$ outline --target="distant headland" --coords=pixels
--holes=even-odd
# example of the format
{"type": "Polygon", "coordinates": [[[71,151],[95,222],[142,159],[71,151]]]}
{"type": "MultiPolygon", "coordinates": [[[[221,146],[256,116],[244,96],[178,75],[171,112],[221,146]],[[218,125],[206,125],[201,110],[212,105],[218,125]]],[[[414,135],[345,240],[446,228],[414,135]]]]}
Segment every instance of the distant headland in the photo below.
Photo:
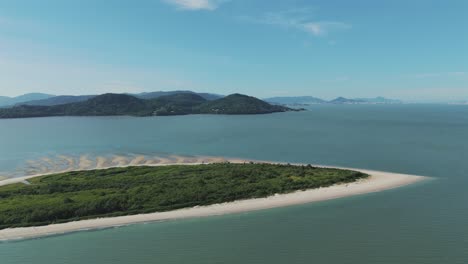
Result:
{"type": "Polygon", "coordinates": [[[51,97],[32,102],[19,104],[9,108],[4,108],[0,109],[0,118],[19,118],[38,117],[61,116],[118,116],[122,115],[135,116],[166,116],[179,115],[202,114],[245,115],[258,114],[266,114],[280,112],[295,111],[299,111],[304,109],[295,109],[279,105],[271,104],[254,97],[240,94],[234,94],[223,97],[212,94],[199,94],[192,92],[186,92],[183,91],[166,94],[160,94],[148,93],[137,96],[126,94],[111,94],[111,93],[95,96],[72,96],[55,98],[51,97]]]}
{"type": "Polygon", "coordinates": [[[394,99],[389,99],[384,97],[366,98],[355,98],[349,99],[351,98],[338,97],[332,100],[327,101],[316,97],[308,96],[298,96],[294,97],[277,97],[265,98],[264,100],[268,102],[273,104],[286,105],[295,105],[293,106],[303,105],[304,106],[318,104],[355,104],[403,104],[404,102],[400,100],[394,99]]]}

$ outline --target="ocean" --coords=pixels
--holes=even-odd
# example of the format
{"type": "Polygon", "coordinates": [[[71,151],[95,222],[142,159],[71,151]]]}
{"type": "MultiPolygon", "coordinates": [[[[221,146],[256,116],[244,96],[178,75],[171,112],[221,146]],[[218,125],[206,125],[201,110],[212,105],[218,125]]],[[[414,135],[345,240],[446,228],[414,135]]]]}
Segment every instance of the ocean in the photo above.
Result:
{"type": "Polygon", "coordinates": [[[95,231],[86,231],[37,239],[0,243],[0,264],[127,263],[278,263],[372,263],[445,264],[468,263],[468,106],[446,105],[314,105],[308,111],[248,116],[229,116],[201,115],[166,117],[62,117],[0,120],[0,177],[14,177],[69,168],[91,168],[101,161],[110,164],[144,162],[162,157],[223,157],[342,166],[429,176],[434,179],[398,189],[323,202],[239,214],[136,225],[95,231]]]}

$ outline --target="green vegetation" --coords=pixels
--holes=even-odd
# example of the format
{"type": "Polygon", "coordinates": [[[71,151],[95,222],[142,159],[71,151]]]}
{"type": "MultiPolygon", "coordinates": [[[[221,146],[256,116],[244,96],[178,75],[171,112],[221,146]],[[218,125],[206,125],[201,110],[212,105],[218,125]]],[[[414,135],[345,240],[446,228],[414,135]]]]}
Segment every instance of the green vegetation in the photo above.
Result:
{"type": "Polygon", "coordinates": [[[13,227],[34,226],[73,221],[84,219],[166,211],[195,206],[227,202],[242,199],[265,197],[275,194],[328,186],[338,183],[352,182],[368,176],[362,173],[348,170],[318,168],[311,166],[301,166],[266,164],[241,164],[220,163],[203,165],[178,165],[155,167],[134,167],[87,171],[71,172],[32,178],[29,186],[21,183],[0,187],[0,229],[13,227]]]}
{"type": "Polygon", "coordinates": [[[154,99],[142,99],[126,94],[106,94],[93,97],[85,101],[58,105],[48,106],[21,105],[10,108],[0,109],[0,118],[16,118],[35,117],[58,116],[113,116],[117,115],[148,116],[159,115],[164,116],[171,115],[204,114],[260,114],[290,111],[294,110],[283,106],[271,105],[256,98],[238,94],[231,95],[226,97],[210,101],[198,94],[192,93],[176,93],[170,95],[158,97],[154,99]]]}
{"type": "Polygon", "coordinates": [[[221,114],[263,114],[275,112],[283,112],[287,110],[293,110],[282,106],[276,105],[272,105],[264,101],[257,99],[257,98],[239,94],[233,94],[220,99],[204,103],[199,107],[200,113],[221,114]]]}
{"type": "Polygon", "coordinates": [[[159,97],[155,99],[150,100],[152,112],[153,115],[159,115],[157,116],[166,115],[180,115],[195,114],[199,113],[197,109],[199,106],[207,102],[207,100],[199,95],[195,94],[187,93],[183,93],[181,94],[177,94],[166,96],[159,97]]]}

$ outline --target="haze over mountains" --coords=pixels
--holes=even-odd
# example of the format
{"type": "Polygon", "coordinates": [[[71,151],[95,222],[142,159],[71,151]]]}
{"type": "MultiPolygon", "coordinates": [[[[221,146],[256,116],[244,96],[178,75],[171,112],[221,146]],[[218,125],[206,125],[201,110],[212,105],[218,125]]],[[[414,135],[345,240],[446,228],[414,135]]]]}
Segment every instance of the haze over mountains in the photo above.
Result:
{"type": "Polygon", "coordinates": [[[310,96],[298,96],[296,97],[277,97],[265,98],[264,100],[268,102],[278,104],[293,105],[297,104],[300,105],[319,104],[326,103],[326,101],[319,98],[314,97],[310,96]]]}
{"type": "MultiPolygon", "coordinates": [[[[17,105],[46,106],[50,106],[73,103],[84,102],[99,95],[57,95],[59,96],[41,93],[31,93],[15,97],[10,97],[0,96],[0,107],[11,107],[17,105]]],[[[303,106],[317,104],[400,104],[404,101],[381,97],[369,98],[349,98],[339,97],[330,101],[311,96],[293,96],[291,97],[273,97],[262,99],[266,102],[279,105],[303,106]]],[[[174,91],[165,91],[147,92],[135,94],[128,94],[140,99],[154,99],[163,96],[178,94],[182,93],[195,94],[200,96],[207,100],[216,100],[224,97],[224,95],[209,93],[202,93],[186,90],[176,90],[174,91]]]]}
{"type": "MultiPolygon", "coordinates": [[[[295,106],[304,106],[318,104],[380,104],[425,103],[454,104],[468,104],[468,101],[464,100],[452,101],[440,101],[436,102],[428,101],[404,101],[396,99],[391,99],[379,96],[374,98],[352,98],[338,97],[332,100],[326,100],[311,96],[287,96],[283,97],[274,97],[264,98],[263,100],[271,104],[295,106]]],[[[0,96],[0,107],[5,108],[20,105],[51,106],[72,103],[83,102],[99,95],[54,95],[42,93],[30,93],[15,97],[0,96]]],[[[134,96],[140,99],[154,99],[163,96],[184,93],[196,94],[208,100],[216,100],[224,97],[224,95],[209,93],[202,93],[186,90],[175,90],[173,91],[164,91],[148,92],[133,94],[127,93],[130,95],[134,96]]]]}
{"type": "Polygon", "coordinates": [[[300,96],[296,97],[276,97],[268,98],[264,99],[265,101],[276,104],[291,105],[300,105],[323,104],[400,104],[404,102],[400,100],[390,99],[382,97],[368,98],[355,98],[351,99],[342,97],[337,98],[329,101],[314,97],[310,96],[300,96]]]}
{"type": "Polygon", "coordinates": [[[20,95],[22,96],[12,97],[0,96],[0,106],[11,106],[20,103],[37,100],[42,100],[50,98],[55,96],[53,95],[41,93],[27,93],[29,94],[20,95]]]}

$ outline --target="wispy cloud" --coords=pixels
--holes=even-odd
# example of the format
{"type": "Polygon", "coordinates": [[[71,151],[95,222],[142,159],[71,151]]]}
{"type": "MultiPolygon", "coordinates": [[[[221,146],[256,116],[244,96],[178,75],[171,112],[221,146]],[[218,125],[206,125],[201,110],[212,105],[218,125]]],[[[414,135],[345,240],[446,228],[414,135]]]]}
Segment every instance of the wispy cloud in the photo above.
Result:
{"type": "Polygon", "coordinates": [[[348,24],[340,22],[320,21],[316,22],[310,22],[302,24],[301,23],[301,27],[306,31],[316,36],[326,35],[329,32],[337,30],[342,30],[351,28],[352,27],[348,24]]]}
{"type": "Polygon", "coordinates": [[[228,1],[226,0],[162,0],[165,2],[173,5],[180,9],[187,10],[214,10],[218,8],[221,3],[228,1]]]}
{"type": "Polygon", "coordinates": [[[295,9],[279,12],[270,12],[258,17],[252,17],[244,16],[240,17],[241,20],[254,23],[276,26],[288,29],[294,29],[303,31],[315,36],[325,36],[331,32],[353,28],[350,24],[338,21],[322,20],[313,19],[312,10],[308,8],[303,8],[301,9],[295,9]]]}

